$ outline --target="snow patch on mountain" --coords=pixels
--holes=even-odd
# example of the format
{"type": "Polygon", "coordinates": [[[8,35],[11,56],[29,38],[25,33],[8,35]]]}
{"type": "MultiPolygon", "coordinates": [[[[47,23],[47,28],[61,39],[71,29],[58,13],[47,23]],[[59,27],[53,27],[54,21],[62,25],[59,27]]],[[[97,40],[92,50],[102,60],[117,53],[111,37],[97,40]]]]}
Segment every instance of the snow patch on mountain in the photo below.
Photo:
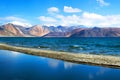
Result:
{"type": "Polygon", "coordinates": [[[8,22],[12,24],[21,26],[26,27],[31,27],[33,26],[29,23],[22,22],[16,21],[11,21],[13,22],[8,22]]]}

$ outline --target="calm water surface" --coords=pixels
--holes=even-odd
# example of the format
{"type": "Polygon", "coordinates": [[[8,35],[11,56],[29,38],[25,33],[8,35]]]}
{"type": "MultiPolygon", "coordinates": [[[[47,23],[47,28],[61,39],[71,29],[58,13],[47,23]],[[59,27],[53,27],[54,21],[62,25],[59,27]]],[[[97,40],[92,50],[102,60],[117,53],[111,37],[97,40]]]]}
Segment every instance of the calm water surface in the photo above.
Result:
{"type": "Polygon", "coordinates": [[[58,60],[47,58],[35,56],[25,54],[16,52],[0,50],[0,80],[120,80],[120,69],[116,69],[101,67],[93,66],[78,64],[70,63],[58,60]]]}

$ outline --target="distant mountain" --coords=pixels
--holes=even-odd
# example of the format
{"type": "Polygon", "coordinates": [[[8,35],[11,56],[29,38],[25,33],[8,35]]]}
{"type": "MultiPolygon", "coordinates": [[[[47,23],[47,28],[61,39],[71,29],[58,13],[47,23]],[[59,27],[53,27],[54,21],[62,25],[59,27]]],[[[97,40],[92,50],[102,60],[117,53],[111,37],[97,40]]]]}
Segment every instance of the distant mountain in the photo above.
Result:
{"type": "Polygon", "coordinates": [[[12,23],[7,23],[9,24],[5,24],[1,26],[0,27],[0,36],[9,36],[13,37],[11,36],[24,37],[31,36],[32,37],[36,36],[37,37],[44,37],[42,36],[47,37],[66,37],[68,33],[69,32],[73,30],[72,28],[70,29],[69,27],[59,26],[56,27],[52,26],[48,27],[50,26],[45,26],[37,25],[30,27],[26,27],[21,25],[17,25],[12,23]]]}
{"type": "Polygon", "coordinates": [[[29,34],[33,36],[43,36],[49,33],[50,32],[49,28],[45,26],[36,25],[32,27],[29,29],[29,34]]]}
{"type": "Polygon", "coordinates": [[[120,28],[101,28],[96,27],[92,28],[87,28],[81,29],[83,28],[73,30],[71,33],[70,37],[120,37],[120,28]]]}
{"type": "Polygon", "coordinates": [[[25,27],[21,25],[11,24],[13,23],[7,23],[9,24],[1,25],[0,28],[0,36],[13,37],[120,37],[120,28],[101,28],[97,27],[91,28],[85,28],[87,27],[82,25],[76,26],[56,26],[58,27],[50,26],[45,26],[37,25],[30,27],[25,27]]]}
{"type": "Polygon", "coordinates": [[[25,36],[24,33],[20,30],[21,29],[12,24],[8,23],[8,24],[0,26],[0,35],[3,36],[25,36]]]}
{"type": "Polygon", "coordinates": [[[70,30],[70,27],[66,26],[62,26],[60,25],[56,27],[52,26],[50,26],[49,29],[51,32],[68,32],[74,29],[71,28],[70,30]]]}
{"type": "Polygon", "coordinates": [[[69,37],[70,32],[73,30],[74,30],[74,28],[66,26],[61,26],[53,27],[55,26],[50,26],[49,29],[50,31],[51,32],[43,36],[46,37],[69,37]]]}
{"type": "Polygon", "coordinates": [[[51,32],[47,34],[42,37],[69,37],[69,34],[71,33],[67,32],[51,32]]]}

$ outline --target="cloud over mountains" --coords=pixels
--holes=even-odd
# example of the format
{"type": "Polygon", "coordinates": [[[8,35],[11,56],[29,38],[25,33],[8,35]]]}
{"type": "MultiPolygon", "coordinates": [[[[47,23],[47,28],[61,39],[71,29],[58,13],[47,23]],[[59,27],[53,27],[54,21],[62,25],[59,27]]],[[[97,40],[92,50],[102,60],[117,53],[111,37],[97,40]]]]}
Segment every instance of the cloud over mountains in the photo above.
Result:
{"type": "MultiPolygon", "coordinates": [[[[45,25],[51,26],[51,25],[55,26],[60,25],[65,26],[80,25],[84,25],[90,27],[96,26],[103,27],[120,27],[120,22],[119,24],[120,19],[120,15],[102,15],[95,13],[87,12],[82,10],[78,8],[73,8],[68,6],[64,6],[63,11],[63,12],[67,14],[68,15],[64,15],[59,12],[60,13],[56,13],[58,11],[60,10],[57,8],[56,9],[56,11],[54,9],[55,14],[50,15],[52,14],[48,15],[50,16],[39,16],[38,18],[40,21],[41,22],[45,25]]],[[[50,8],[48,9],[50,9],[54,8],[52,7],[50,8]]],[[[48,12],[49,14],[49,11],[48,12]]]]}
{"type": "Polygon", "coordinates": [[[0,23],[4,24],[8,23],[12,23],[18,25],[24,26],[27,27],[25,26],[30,27],[32,26],[28,21],[28,20],[18,17],[12,16],[8,16],[6,17],[0,17],[0,23]]]}
{"type": "MultiPolygon", "coordinates": [[[[39,12],[37,16],[31,16],[33,17],[29,16],[32,17],[28,19],[24,19],[27,17],[22,18],[17,16],[10,16],[0,17],[0,24],[8,23],[10,22],[15,24],[31,26],[35,24],[47,25],[48,26],[59,26],[57,25],[67,26],[84,25],[90,27],[96,26],[101,27],[120,27],[120,14],[101,14],[94,11],[83,10],[85,9],[82,8],[81,10],[80,7],[77,5],[78,6],[74,5],[75,6],[69,5],[70,6],[66,5],[61,5],[63,6],[53,6],[45,8],[46,13],[44,12],[45,13],[44,15],[41,11],[41,15],[39,12]],[[31,24],[29,19],[31,19],[31,22],[35,23],[33,24],[31,24]]],[[[108,7],[112,5],[106,0],[94,0],[95,4],[99,4],[100,8],[102,9],[107,6],[108,7]]]]}

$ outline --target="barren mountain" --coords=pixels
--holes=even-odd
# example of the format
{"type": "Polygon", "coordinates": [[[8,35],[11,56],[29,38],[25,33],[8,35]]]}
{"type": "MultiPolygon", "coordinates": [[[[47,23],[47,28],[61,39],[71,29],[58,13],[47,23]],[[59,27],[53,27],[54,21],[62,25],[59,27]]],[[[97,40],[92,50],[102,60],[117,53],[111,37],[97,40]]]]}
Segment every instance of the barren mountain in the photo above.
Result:
{"type": "Polygon", "coordinates": [[[34,37],[120,37],[120,28],[100,28],[96,27],[92,28],[85,28],[84,26],[80,27],[82,26],[73,26],[69,27],[59,26],[55,27],[53,26],[47,27],[49,26],[44,26],[36,25],[32,27],[24,27],[22,26],[9,23],[1,26],[0,27],[0,36],[10,36],[25,37],[29,36],[34,37]]]}
{"type": "Polygon", "coordinates": [[[120,37],[120,28],[101,28],[96,27],[92,28],[88,28],[80,29],[73,30],[70,37],[120,37]]]}
{"type": "Polygon", "coordinates": [[[15,27],[15,25],[9,23],[9,24],[4,25],[0,26],[0,35],[3,36],[25,36],[25,35],[19,28],[15,27]]]}
{"type": "Polygon", "coordinates": [[[50,32],[48,28],[43,26],[37,25],[33,26],[31,29],[30,27],[29,33],[30,35],[35,36],[43,36],[49,33],[50,32]]]}

